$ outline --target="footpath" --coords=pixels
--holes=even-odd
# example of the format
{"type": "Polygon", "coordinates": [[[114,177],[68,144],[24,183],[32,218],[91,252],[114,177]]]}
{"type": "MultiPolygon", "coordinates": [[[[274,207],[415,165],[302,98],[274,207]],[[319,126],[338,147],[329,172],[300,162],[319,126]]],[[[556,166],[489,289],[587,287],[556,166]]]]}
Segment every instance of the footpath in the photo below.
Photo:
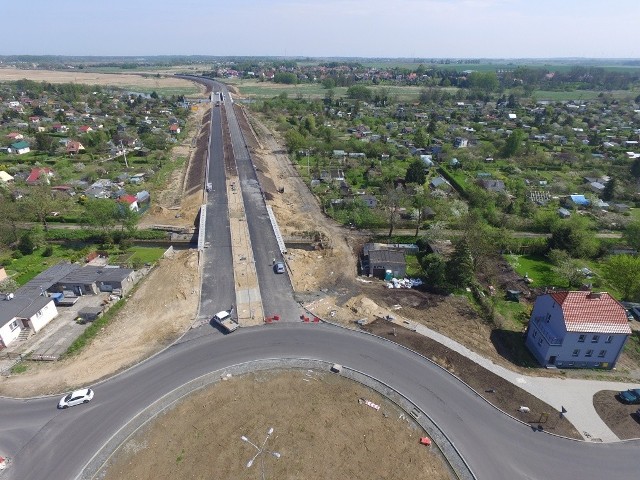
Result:
{"type": "Polygon", "coordinates": [[[510,370],[472,351],[463,345],[429,328],[419,324],[396,319],[392,321],[403,327],[411,329],[424,336],[428,337],[470,359],[481,366],[540,399],[559,411],[566,410],[565,416],[581,434],[585,440],[600,442],[614,442],[620,440],[601,419],[593,405],[593,395],[602,390],[624,390],[637,387],[634,383],[617,382],[575,379],[539,377],[529,376],[510,370]]]}

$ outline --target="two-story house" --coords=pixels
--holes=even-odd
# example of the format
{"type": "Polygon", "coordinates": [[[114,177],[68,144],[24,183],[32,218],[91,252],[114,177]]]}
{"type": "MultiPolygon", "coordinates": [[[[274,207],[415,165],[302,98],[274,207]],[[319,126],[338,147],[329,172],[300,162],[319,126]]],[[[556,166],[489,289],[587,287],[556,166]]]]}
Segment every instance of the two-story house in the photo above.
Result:
{"type": "Polygon", "coordinates": [[[606,292],[600,293],[584,291],[558,291],[539,296],[535,302],[526,333],[526,345],[541,365],[563,368],[596,368],[609,369],[613,368],[625,344],[627,338],[631,333],[624,307],[606,292]]]}

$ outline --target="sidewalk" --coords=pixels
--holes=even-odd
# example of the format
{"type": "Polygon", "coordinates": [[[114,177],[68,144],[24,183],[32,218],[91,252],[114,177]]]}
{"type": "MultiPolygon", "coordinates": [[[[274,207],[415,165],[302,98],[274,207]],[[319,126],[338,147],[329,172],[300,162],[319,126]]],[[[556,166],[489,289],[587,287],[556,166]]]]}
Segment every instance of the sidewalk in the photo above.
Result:
{"type": "Polygon", "coordinates": [[[481,366],[549,404],[560,412],[563,407],[566,411],[565,416],[582,435],[585,440],[608,442],[612,442],[620,440],[599,417],[593,405],[593,395],[600,390],[624,390],[638,386],[630,383],[574,379],[537,377],[523,375],[496,364],[492,361],[475,353],[459,343],[437,332],[419,324],[398,320],[393,321],[397,324],[414,330],[420,334],[426,336],[470,359],[481,366]]]}

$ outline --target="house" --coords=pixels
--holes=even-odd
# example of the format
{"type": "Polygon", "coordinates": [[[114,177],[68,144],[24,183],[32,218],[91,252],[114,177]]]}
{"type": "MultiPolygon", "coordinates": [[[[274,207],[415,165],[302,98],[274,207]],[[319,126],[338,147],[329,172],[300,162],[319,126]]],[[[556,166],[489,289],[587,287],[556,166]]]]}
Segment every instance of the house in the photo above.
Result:
{"type": "Polygon", "coordinates": [[[362,274],[371,277],[373,276],[384,279],[389,270],[394,278],[403,278],[406,273],[406,263],[403,248],[395,248],[391,245],[368,243],[363,246],[363,254],[361,260],[361,270],[362,274]]]}
{"type": "Polygon", "coordinates": [[[558,208],[557,212],[560,218],[569,218],[571,214],[570,211],[562,207],[558,208]]]}
{"type": "Polygon", "coordinates": [[[12,143],[10,147],[13,153],[15,153],[19,155],[25,154],[30,152],[30,144],[25,141],[20,141],[18,142],[12,143]]]}
{"type": "Polygon", "coordinates": [[[148,206],[150,204],[150,200],[151,200],[149,192],[145,190],[136,193],[136,197],[138,206],[141,208],[144,206],[148,206]]]}
{"type": "Polygon", "coordinates": [[[606,189],[605,185],[599,182],[595,181],[589,183],[589,187],[593,192],[597,193],[601,193],[606,189]]]}
{"type": "Polygon", "coordinates": [[[134,271],[132,269],[106,266],[98,266],[89,265],[77,268],[62,278],[52,286],[51,290],[58,292],[70,292],[75,295],[79,296],[88,294],[95,295],[101,292],[112,292],[116,291],[123,295],[127,293],[134,285],[133,275],[134,271]]]}
{"type": "Polygon", "coordinates": [[[0,171],[0,182],[7,183],[14,180],[14,177],[4,171],[0,171]]]}
{"type": "Polygon", "coordinates": [[[449,188],[449,184],[443,177],[439,176],[434,178],[429,182],[429,186],[432,190],[441,189],[448,190],[449,188]]]}
{"type": "Polygon", "coordinates": [[[123,204],[128,204],[130,210],[135,212],[139,212],[139,207],[137,201],[137,197],[133,195],[123,195],[118,198],[118,202],[122,203],[123,204]]]}
{"type": "Polygon", "coordinates": [[[40,295],[30,296],[23,296],[17,293],[6,295],[0,302],[0,345],[5,347],[17,339],[23,330],[33,330],[34,333],[39,331],[54,318],[58,315],[53,299],[47,296],[40,295]]]}
{"type": "Polygon", "coordinates": [[[69,155],[73,155],[77,154],[81,151],[85,150],[84,146],[80,143],[80,142],[71,140],[67,142],[66,149],[66,153],[69,155]]]}
{"type": "Polygon", "coordinates": [[[33,185],[37,184],[40,182],[49,183],[49,179],[54,176],[54,171],[47,167],[33,167],[29,175],[26,180],[26,184],[33,185]]]}
{"type": "Polygon", "coordinates": [[[175,135],[180,133],[181,131],[181,130],[178,124],[171,124],[168,129],[170,134],[174,134],[175,135]]]}
{"type": "Polygon", "coordinates": [[[89,126],[85,125],[83,125],[78,128],[78,129],[80,133],[87,133],[93,131],[93,128],[89,126]]]}
{"type": "Polygon", "coordinates": [[[466,148],[468,145],[468,139],[461,137],[456,137],[453,144],[454,148],[466,148]]]}
{"type": "Polygon", "coordinates": [[[56,123],[52,125],[52,130],[57,133],[64,133],[68,132],[68,127],[65,125],[58,123],[56,123]]]}
{"type": "Polygon", "coordinates": [[[574,195],[569,195],[565,200],[566,204],[570,207],[586,207],[590,205],[590,201],[583,195],[582,195],[572,194],[574,195]]]}
{"type": "Polygon", "coordinates": [[[343,150],[333,150],[332,155],[335,158],[343,158],[346,156],[346,152],[343,150]]]}
{"type": "Polygon", "coordinates": [[[433,166],[434,164],[432,155],[420,155],[419,157],[425,166],[425,167],[429,168],[433,166]]]}
{"type": "Polygon", "coordinates": [[[560,291],[541,295],[536,299],[526,332],[526,346],[542,366],[552,366],[564,368],[593,368],[610,369],[614,367],[628,337],[631,333],[624,307],[606,292],[600,293],[585,291],[560,291]]]}
{"type": "Polygon", "coordinates": [[[19,141],[24,139],[24,137],[21,133],[17,132],[12,132],[6,135],[6,136],[9,140],[14,141],[19,141]]]}
{"type": "Polygon", "coordinates": [[[479,185],[485,190],[497,193],[505,193],[506,189],[504,182],[501,180],[489,179],[485,178],[478,181],[479,185]]]}
{"type": "Polygon", "coordinates": [[[358,197],[367,207],[372,208],[376,208],[377,206],[377,200],[375,196],[367,194],[362,195],[358,197]]]}

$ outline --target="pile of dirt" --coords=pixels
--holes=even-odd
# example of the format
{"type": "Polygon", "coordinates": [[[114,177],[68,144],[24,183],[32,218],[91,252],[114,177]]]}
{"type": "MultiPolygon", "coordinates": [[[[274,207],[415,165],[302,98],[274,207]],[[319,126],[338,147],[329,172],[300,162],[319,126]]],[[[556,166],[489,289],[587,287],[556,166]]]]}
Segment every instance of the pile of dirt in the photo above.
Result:
{"type": "Polygon", "coordinates": [[[252,374],[222,382],[189,396],[138,432],[121,447],[109,464],[103,479],[192,478],[213,478],[335,479],[406,478],[430,480],[453,478],[436,448],[420,445],[419,438],[425,434],[396,406],[371,390],[332,374],[303,370],[252,374]],[[239,437],[244,435],[257,446],[262,444],[270,427],[274,429],[264,448],[279,453],[280,458],[267,454],[247,468],[247,463],[258,451],[239,437]],[[362,401],[367,400],[379,406],[379,410],[370,407],[362,401]]]}

